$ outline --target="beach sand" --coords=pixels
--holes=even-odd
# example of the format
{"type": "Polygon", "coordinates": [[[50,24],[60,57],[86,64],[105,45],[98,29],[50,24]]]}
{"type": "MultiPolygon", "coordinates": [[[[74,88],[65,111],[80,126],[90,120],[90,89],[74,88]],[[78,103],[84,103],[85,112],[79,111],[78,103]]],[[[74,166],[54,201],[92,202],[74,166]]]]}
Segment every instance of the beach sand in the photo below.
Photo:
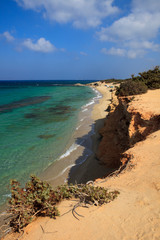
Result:
{"type": "MultiPolygon", "coordinates": [[[[110,203],[100,207],[92,206],[89,209],[80,207],[75,210],[84,217],[79,217],[79,221],[73,216],[71,210],[75,204],[72,200],[68,201],[64,201],[58,206],[61,216],[54,220],[47,217],[37,219],[31,224],[26,227],[23,235],[20,239],[25,240],[76,240],[86,240],[90,239],[95,240],[158,240],[160,239],[160,160],[160,129],[148,135],[146,140],[138,142],[125,153],[133,156],[126,169],[120,174],[104,179],[97,179],[94,184],[100,186],[113,190],[118,190],[120,194],[117,199],[110,203]]],[[[155,114],[160,115],[160,90],[150,91],[144,95],[136,96],[134,100],[131,103],[130,108],[135,111],[143,111],[143,117],[147,117],[155,114]]],[[[99,171],[98,166],[93,162],[93,168],[87,160],[81,170],[83,171],[81,177],[88,178],[89,171],[99,171]]],[[[12,235],[14,234],[6,236],[5,240],[15,239],[20,235],[12,235]]],[[[92,116],[98,119],[98,115],[100,115],[101,110],[96,114],[95,108],[92,116]]],[[[105,117],[105,113],[102,112],[102,117],[105,117]]]]}
{"type": "Polygon", "coordinates": [[[101,177],[105,176],[110,173],[113,169],[111,169],[107,168],[98,161],[96,157],[96,153],[99,143],[101,139],[99,132],[99,130],[103,127],[105,119],[108,113],[106,110],[108,106],[111,102],[111,94],[110,89],[106,87],[104,83],[103,83],[99,86],[94,87],[101,93],[103,97],[99,100],[98,104],[95,104],[92,110],[92,115],[91,115],[94,127],[94,133],[91,138],[92,144],[92,153],[83,164],[70,170],[68,182],[71,183],[76,183],[74,182],[81,183],[85,183],[89,181],[94,180],[98,178],[103,178],[101,177]]]}
{"type": "MultiPolygon", "coordinates": [[[[71,138],[71,140],[68,144],[65,151],[69,153],[68,156],[62,158],[52,164],[44,171],[39,175],[40,179],[44,180],[50,183],[53,188],[61,184],[63,184],[68,180],[69,183],[85,183],[90,180],[94,180],[98,178],[102,177],[106,174],[108,170],[98,162],[95,156],[96,151],[100,140],[100,136],[98,132],[101,127],[103,127],[104,121],[107,114],[106,109],[110,103],[111,99],[111,94],[110,89],[106,88],[105,84],[102,83],[101,85],[97,87],[91,86],[94,90],[99,92],[96,98],[89,103],[87,107],[84,106],[86,111],[81,111],[77,127],[77,130],[71,138]],[[78,148],[76,150],[76,144],[78,144],[78,148]],[[89,104],[93,102],[95,104],[89,104]],[[81,144],[78,142],[84,142],[81,144]],[[84,121],[80,121],[84,119],[84,121]]],[[[6,206],[5,204],[1,209],[0,220],[0,226],[4,224],[4,218],[3,213],[5,212],[6,206]]]]}
{"type": "Polygon", "coordinates": [[[99,129],[103,127],[105,118],[108,113],[106,110],[111,101],[111,93],[109,88],[105,88],[107,87],[103,83],[99,86],[93,88],[97,91],[100,92],[102,97],[94,100],[96,104],[90,105],[85,108],[88,111],[81,111],[78,123],[77,130],[71,138],[71,142],[68,144],[67,149],[74,149],[76,150],[71,150],[69,154],[61,159],[55,162],[44,171],[40,176],[40,178],[48,182],[54,187],[68,181],[68,183],[86,183],[87,181],[94,180],[105,175],[110,170],[101,165],[97,160],[95,154],[100,140],[99,129]]]}

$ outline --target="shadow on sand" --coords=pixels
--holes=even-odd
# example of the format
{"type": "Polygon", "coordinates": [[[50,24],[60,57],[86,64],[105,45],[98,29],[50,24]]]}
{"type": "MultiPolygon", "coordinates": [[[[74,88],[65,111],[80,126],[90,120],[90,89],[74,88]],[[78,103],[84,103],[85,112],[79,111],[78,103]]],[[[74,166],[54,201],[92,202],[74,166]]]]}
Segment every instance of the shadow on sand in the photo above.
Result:
{"type": "Polygon", "coordinates": [[[101,135],[100,137],[99,131],[104,125],[104,121],[107,118],[103,119],[100,119],[95,121],[95,122],[91,127],[91,131],[89,132],[85,135],[81,137],[76,139],[75,143],[84,147],[84,150],[81,156],[76,159],[75,164],[70,170],[68,176],[68,183],[85,183],[92,180],[93,181],[96,179],[105,177],[111,173],[112,172],[116,170],[115,168],[109,168],[107,167],[98,160],[96,156],[96,152],[99,144],[101,140],[101,135]]]}

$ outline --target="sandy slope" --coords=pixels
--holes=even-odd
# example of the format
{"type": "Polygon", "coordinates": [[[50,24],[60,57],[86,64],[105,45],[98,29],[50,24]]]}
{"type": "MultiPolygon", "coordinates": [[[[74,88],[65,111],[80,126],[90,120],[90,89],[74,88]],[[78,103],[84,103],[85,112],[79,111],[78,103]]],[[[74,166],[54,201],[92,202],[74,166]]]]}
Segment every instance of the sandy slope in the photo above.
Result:
{"type": "MultiPolygon", "coordinates": [[[[74,239],[81,240],[86,240],[90,239],[95,240],[160,240],[160,130],[148,136],[146,140],[138,143],[126,152],[134,155],[126,170],[116,177],[112,177],[104,180],[98,179],[95,184],[112,189],[120,190],[120,194],[116,200],[108,204],[101,207],[80,208],[76,209],[78,213],[83,215],[85,217],[79,217],[79,221],[73,217],[71,212],[54,220],[47,218],[40,218],[27,227],[21,239],[26,240],[70,240],[74,239]]],[[[141,96],[137,96],[131,104],[132,109],[140,109],[148,113],[154,112],[152,113],[160,114],[160,90],[150,91],[148,93],[141,96]]],[[[65,201],[60,204],[59,208],[61,215],[71,209],[76,202],[71,201],[65,201]]],[[[16,236],[10,235],[5,239],[14,239],[16,236]]]]}

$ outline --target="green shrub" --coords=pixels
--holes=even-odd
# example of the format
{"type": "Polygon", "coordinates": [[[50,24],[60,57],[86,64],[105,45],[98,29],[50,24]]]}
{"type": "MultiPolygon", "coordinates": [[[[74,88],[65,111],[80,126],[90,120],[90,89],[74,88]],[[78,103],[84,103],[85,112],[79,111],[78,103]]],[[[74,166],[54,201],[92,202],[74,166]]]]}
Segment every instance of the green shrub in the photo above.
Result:
{"type": "Polygon", "coordinates": [[[158,66],[156,66],[153,70],[149,70],[138,74],[140,75],[136,77],[133,74],[132,76],[132,80],[136,82],[141,82],[145,83],[146,86],[150,89],[156,89],[160,88],[160,67],[158,66]]]}
{"type": "Polygon", "coordinates": [[[123,96],[137,95],[139,94],[146,93],[148,88],[147,87],[143,82],[135,82],[131,80],[127,80],[129,81],[125,81],[124,83],[121,83],[119,88],[117,89],[116,94],[116,95],[123,96]]]}
{"type": "Polygon", "coordinates": [[[153,70],[149,70],[141,73],[140,72],[138,76],[131,75],[131,79],[125,80],[116,91],[116,95],[123,96],[134,95],[139,94],[146,93],[147,89],[159,89],[160,87],[160,67],[158,66],[156,66],[153,70]]]}
{"type": "Polygon", "coordinates": [[[19,183],[15,180],[11,180],[11,198],[9,201],[9,208],[8,212],[12,214],[11,215],[10,225],[14,231],[20,231],[24,227],[30,223],[36,216],[48,216],[54,218],[59,215],[56,205],[58,203],[63,199],[78,198],[80,202],[91,204],[100,205],[107,203],[115,199],[119,193],[118,191],[109,192],[108,190],[100,187],[95,187],[91,185],[82,184],[76,185],[66,185],[68,184],[58,186],[54,191],[49,184],[39,179],[35,176],[31,176],[31,180],[26,184],[25,188],[21,188],[19,183]]]}

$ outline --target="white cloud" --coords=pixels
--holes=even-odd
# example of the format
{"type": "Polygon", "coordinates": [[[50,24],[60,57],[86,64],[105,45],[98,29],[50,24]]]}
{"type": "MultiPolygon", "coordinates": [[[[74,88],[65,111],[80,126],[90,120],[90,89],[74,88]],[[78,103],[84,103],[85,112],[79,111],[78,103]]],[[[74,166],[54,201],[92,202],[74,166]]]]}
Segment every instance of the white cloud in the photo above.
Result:
{"type": "Polygon", "coordinates": [[[133,59],[138,57],[142,58],[140,57],[143,57],[146,52],[144,51],[146,50],[140,49],[135,49],[137,50],[133,49],[135,50],[130,49],[129,51],[128,49],[126,56],[129,58],[133,59]]]}
{"type": "Polygon", "coordinates": [[[126,50],[125,49],[117,48],[112,47],[111,49],[107,50],[106,48],[102,48],[101,51],[103,53],[107,55],[112,55],[125,56],[126,54],[126,50]]]}
{"type": "Polygon", "coordinates": [[[84,52],[80,52],[81,55],[85,56],[89,55],[88,54],[84,52]]]}
{"type": "Polygon", "coordinates": [[[133,0],[132,4],[134,11],[144,11],[155,12],[159,12],[160,10],[160,1],[158,0],[133,0]]]}
{"type": "Polygon", "coordinates": [[[125,47],[127,54],[125,55],[131,58],[134,58],[138,56],[143,56],[147,50],[158,51],[160,50],[160,45],[153,42],[155,38],[156,39],[159,33],[160,27],[160,0],[132,0],[132,8],[130,13],[126,16],[122,17],[114,22],[111,26],[103,27],[101,29],[97,34],[97,35],[101,41],[108,41],[113,42],[118,45],[125,47]]]}
{"type": "Polygon", "coordinates": [[[159,28],[160,28],[160,14],[156,13],[157,14],[153,14],[146,12],[144,13],[132,13],[127,16],[128,17],[123,17],[113,23],[111,26],[106,28],[102,28],[100,32],[98,33],[100,40],[105,41],[123,41],[134,40],[138,39],[143,41],[146,40],[151,39],[157,36],[159,28]]]}
{"type": "Polygon", "coordinates": [[[123,57],[127,57],[133,59],[137,57],[142,57],[145,53],[145,51],[143,50],[138,49],[130,50],[125,49],[121,48],[115,48],[113,47],[109,49],[103,48],[101,49],[101,53],[105,54],[106,55],[111,55],[123,57]]]}
{"type": "Polygon", "coordinates": [[[43,14],[43,16],[59,23],[67,23],[69,22],[73,24],[76,28],[80,28],[95,27],[101,24],[103,19],[110,15],[117,13],[119,11],[117,7],[113,5],[114,0],[15,0],[19,5],[26,9],[31,9],[37,11],[41,11],[43,14]]]}
{"type": "Polygon", "coordinates": [[[33,51],[42,52],[46,53],[51,52],[56,50],[55,46],[49,42],[49,41],[44,38],[41,38],[37,40],[38,41],[34,43],[31,39],[26,39],[23,43],[24,46],[33,51]]]}
{"type": "Polygon", "coordinates": [[[148,41],[140,41],[142,42],[138,41],[131,41],[127,43],[126,42],[126,46],[128,46],[133,49],[143,49],[155,51],[159,51],[160,50],[160,46],[159,44],[155,44],[152,40],[152,42],[148,41]]]}
{"type": "Polygon", "coordinates": [[[11,42],[15,40],[15,38],[7,31],[2,34],[0,35],[6,39],[6,41],[11,42]]]}

